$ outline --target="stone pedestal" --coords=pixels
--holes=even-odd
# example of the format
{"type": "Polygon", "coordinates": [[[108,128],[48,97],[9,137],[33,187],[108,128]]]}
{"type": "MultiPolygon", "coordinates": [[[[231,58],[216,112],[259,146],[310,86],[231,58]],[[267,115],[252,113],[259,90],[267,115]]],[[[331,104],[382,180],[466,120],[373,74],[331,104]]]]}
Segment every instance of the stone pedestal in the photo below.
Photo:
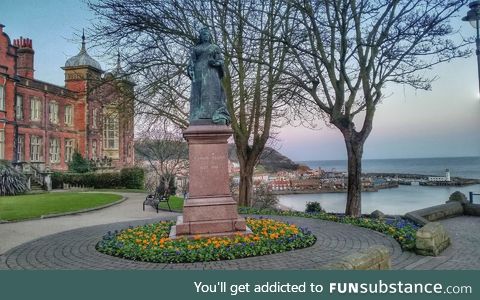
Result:
{"type": "Polygon", "coordinates": [[[237,204],[230,194],[228,167],[228,146],[227,141],[233,132],[228,126],[220,125],[191,125],[183,133],[184,138],[188,141],[189,149],[189,198],[184,202],[183,216],[178,217],[176,226],[172,227],[171,237],[202,234],[223,235],[231,235],[237,233],[246,233],[246,220],[237,214],[237,204]]]}

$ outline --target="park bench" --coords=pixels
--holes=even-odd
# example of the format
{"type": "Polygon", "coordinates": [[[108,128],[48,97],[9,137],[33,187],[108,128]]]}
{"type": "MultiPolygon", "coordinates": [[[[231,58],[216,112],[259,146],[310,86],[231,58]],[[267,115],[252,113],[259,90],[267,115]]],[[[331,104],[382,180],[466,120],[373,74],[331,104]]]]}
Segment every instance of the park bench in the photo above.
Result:
{"type": "Polygon", "coordinates": [[[154,194],[149,194],[146,198],[143,203],[143,211],[145,211],[145,205],[149,205],[155,208],[158,214],[159,207],[160,202],[166,202],[170,212],[171,208],[169,203],[170,193],[166,190],[160,186],[158,186],[154,194]]]}

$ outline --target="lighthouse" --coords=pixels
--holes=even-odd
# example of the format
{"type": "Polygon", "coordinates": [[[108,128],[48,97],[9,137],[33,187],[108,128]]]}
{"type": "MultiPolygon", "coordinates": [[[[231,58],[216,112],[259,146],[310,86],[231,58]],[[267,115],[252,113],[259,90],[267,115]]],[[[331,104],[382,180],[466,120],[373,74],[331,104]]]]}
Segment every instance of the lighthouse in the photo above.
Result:
{"type": "Polygon", "coordinates": [[[450,182],[451,180],[450,176],[450,172],[449,169],[446,169],[445,172],[445,181],[450,182]]]}

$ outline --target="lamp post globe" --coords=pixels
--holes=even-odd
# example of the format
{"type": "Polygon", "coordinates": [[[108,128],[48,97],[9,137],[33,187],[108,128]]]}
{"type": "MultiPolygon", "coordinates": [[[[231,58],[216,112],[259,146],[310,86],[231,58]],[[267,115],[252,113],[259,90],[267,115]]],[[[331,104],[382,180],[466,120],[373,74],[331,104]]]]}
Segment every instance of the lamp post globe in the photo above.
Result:
{"type": "Polygon", "coordinates": [[[475,28],[479,28],[480,12],[480,1],[471,1],[469,5],[470,10],[468,11],[466,16],[462,18],[463,21],[467,21],[475,28]]]}
{"type": "Polygon", "coordinates": [[[461,19],[464,21],[468,21],[475,29],[476,27],[476,48],[477,62],[479,85],[479,93],[480,91],[480,28],[479,24],[480,18],[480,1],[473,1],[469,3],[469,11],[468,11],[466,16],[461,19]]]}

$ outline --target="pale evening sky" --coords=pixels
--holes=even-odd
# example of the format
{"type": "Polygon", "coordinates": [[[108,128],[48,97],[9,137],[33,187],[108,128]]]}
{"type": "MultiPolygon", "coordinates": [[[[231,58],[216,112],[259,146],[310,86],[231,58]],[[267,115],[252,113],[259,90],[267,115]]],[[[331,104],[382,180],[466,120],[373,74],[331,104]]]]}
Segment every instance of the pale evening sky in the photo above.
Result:
{"type": "MultiPolygon", "coordinates": [[[[385,94],[391,95],[378,106],[374,122],[374,128],[366,143],[364,158],[400,158],[425,157],[480,156],[480,97],[478,91],[478,79],[475,55],[465,59],[460,59],[437,67],[428,72],[439,77],[432,85],[432,91],[416,91],[408,87],[398,86],[387,87],[385,94]]],[[[35,52],[35,78],[63,86],[63,72],[60,68],[68,58],[78,53],[79,47],[78,36],[82,28],[88,26],[93,17],[81,0],[36,0],[2,0],[0,7],[0,24],[7,26],[3,29],[13,39],[22,36],[32,39],[35,52]]],[[[300,127],[290,127],[282,128],[279,135],[280,141],[277,147],[284,154],[295,160],[314,160],[345,159],[346,155],[342,137],[338,130],[326,128],[320,120],[320,130],[311,130],[300,127]]],[[[464,36],[474,35],[474,29],[467,23],[459,21],[453,25],[460,26],[464,36]]],[[[104,69],[112,68],[113,60],[99,58],[94,51],[89,50],[90,54],[100,61],[104,69]]],[[[467,6],[461,14],[466,14],[467,6]]]]}

